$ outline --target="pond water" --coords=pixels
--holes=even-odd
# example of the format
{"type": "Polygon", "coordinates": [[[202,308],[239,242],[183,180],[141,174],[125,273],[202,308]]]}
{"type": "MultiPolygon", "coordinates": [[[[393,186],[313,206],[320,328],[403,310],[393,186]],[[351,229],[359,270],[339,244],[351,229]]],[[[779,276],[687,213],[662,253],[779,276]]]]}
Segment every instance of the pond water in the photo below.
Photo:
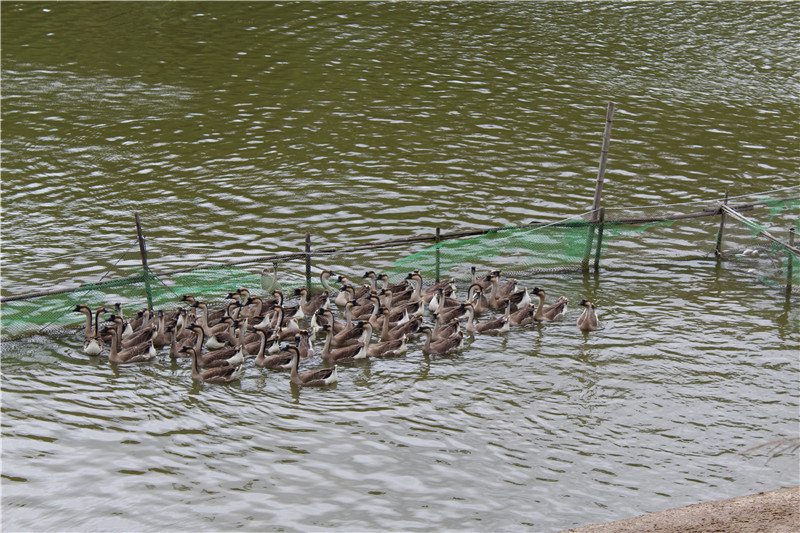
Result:
{"type": "MultiPolygon", "coordinates": [[[[2,2],[2,296],[99,281],[135,243],[134,212],[140,213],[154,269],[300,250],[307,232],[317,245],[339,247],[442,231],[472,230],[579,216],[591,207],[608,101],[616,106],[603,200],[606,206],[658,206],[757,195],[798,186],[798,5],[790,3],[405,3],[94,3],[2,2]]],[[[519,327],[499,337],[470,335],[462,353],[427,357],[415,341],[404,358],[342,365],[337,386],[298,390],[284,374],[248,366],[241,382],[223,386],[194,383],[183,360],[122,367],[82,355],[80,335],[34,336],[2,345],[2,530],[516,530],[551,531],[800,483],[796,458],[746,450],[777,439],[798,437],[798,301],[746,271],[698,252],[712,247],[718,218],[661,227],[653,238],[665,251],[617,248],[596,272],[541,273],[518,276],[521,285],[547,288],[548,301],[563,294],[572,302],[567,321],[519,327]],[[585,336],[575,326],[580,298],[596,301],[603,328],[585,336]]],[[[329,266],[352,275],[388,268],[410,250],[393,250],[378,257],[333,257],[329,266]]],[[[774,219],[783,232],[797,216],[774,219]]]]}

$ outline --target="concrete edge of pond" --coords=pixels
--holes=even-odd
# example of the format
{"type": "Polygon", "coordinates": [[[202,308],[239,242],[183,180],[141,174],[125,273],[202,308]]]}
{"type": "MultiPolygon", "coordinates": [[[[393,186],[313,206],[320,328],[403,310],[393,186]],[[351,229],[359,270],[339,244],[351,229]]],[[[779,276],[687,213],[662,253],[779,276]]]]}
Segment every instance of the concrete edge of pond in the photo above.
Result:
{"type": "Polygon", "coordinates": [[[707,533],[715,532],[762,533],[795,533],[800,531],[800,485],[728,499],[701,503],[678,508],[664,510],[627,519],[601,524],[594,524],[562,531],[561,533],[634,533],[653,532],[676,533],[680,532],[707,533]]]}

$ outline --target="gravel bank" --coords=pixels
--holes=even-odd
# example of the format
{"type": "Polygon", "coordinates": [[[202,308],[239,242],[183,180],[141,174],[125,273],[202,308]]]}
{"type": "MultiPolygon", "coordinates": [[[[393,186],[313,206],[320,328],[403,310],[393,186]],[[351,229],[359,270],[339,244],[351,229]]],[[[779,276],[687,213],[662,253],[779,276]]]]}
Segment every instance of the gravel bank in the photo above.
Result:
{"type": "Polygon", "coordinates": [[[561,533],[729,533],[800,533],[800,485],[731,499],[696,504],[680,508],[665,510],[628,519],[602,524],[597,524],[566,530],[561,533]]]}

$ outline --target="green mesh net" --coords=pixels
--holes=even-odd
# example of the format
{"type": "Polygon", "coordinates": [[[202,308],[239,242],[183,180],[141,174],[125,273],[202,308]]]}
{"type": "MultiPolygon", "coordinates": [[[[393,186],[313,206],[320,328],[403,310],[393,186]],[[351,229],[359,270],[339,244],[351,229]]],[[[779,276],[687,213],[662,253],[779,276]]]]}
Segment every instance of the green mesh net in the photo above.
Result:
{"type": "MultiPolygon", "coordinates": [[[[793,197],[783,199],[772,196],[737,205],[747,216],[727,216],[724,228],[720,227],[720,202],[633,208],[606,209],[601,222],[590,222],[588,213],[575,219],[494,229],[477,235],[444,236],[432,245],[425,245],[425,239],[407,239],[399,249],[397,242],[362,245],[350,250],[333,250],[312,254],[314,273],[326,268],[351,277],[352,282],[363,283],[363,269],[380,264],[392,283],[397,283],[414,270],[419,270],[426,281],[451,278],[464,281],[471,279],[473,266],[480,274],[496,269],[517,278],[523,273],[580,271],[601,266],[606,269],[629,268],[633,263],[662,264],[683,259],[718,258],[771,286],[800,291],[800,266],[788,229],[800,230],[797,216],[800,209],[800,199],[793,197]]],[[[306,278],[311,268],[295,253],[284,261],[267,266],[258,263],[214,266],[163,274],[140,271],[135,275],[112,281],[83,286],[77,289],[21,298],[5,298],[2,304],[2,339],[37,332],[56,334],[61,331],[75,331],[86,318],[73,310],[78,303],[96,309],[101,306],[111,311],[118,302],[129,317],[143,308],[170,310],[182,305],[181,296],[189,293],[214,305],[224,300],[227,294],[243,286],[262,296],[280,287],[288,297],[300,285],[321,291],[321,283],[316,277],[306,278]]],[[[331,287],[339,288],[332,277],[331,287]]]]}

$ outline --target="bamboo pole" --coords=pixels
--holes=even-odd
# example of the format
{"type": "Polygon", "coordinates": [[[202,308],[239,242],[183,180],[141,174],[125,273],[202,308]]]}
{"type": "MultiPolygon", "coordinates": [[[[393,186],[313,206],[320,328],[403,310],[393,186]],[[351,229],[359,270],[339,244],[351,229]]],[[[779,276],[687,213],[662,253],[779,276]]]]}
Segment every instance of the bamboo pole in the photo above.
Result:
{"type": "MultiPolygon", "coordinates": [[[[755,236],[762,236],[768,240],[781,245],[786,248],[789,253],[791,253],[800,258],[800,250],[792,244],[785,244],[779,239],[774,236],[769,232],[761,228],[755,236]]],[[[742,215],[728,206],[723,205],[722,208],[728,215],[743,222],[751,227],[760,228],[761,226],[756,222],[742,215]]]]}
{"type": "MultiPolygon", "coordinates": [[[[589,260],[594,238],[595,226],[594,224],[598,219],[605,173],[608,159],[610,140],[615,104],[609,101],[608,105],[600,159],[591,214],[589,229],[587,233],[587,238],[582,265],[583,270],[589,269],[589,260]]],[[[596,263],[600,259],[596,259],[596,263]]]]}
{"type": "Polygon", "coordinates": [[[311,286],[311,252],[310,237],[310,233],[306,233],[305,240],[305,256],[306,278],[306,287],[310,292],[311,286]]]}
{"type": "MultiPolygon", "coordinates": [[[[719,259],[721,256],[721,249],[723,237],[724,227],[726,219],[726,213],[724,209],[721,209],[720,213],[721,213],[720,223],[718,232],[717,237],[715,249],[715,256],[719,259]]],[[[724,207],[728,205],[729,192],[726,189],[726,191],[723,203],[724,207]]]]}
{"type": "Polygon", "coordinates": [[[436,270],[435,283],[439,284],[440,280],[440,246],[438,246],[441,241],[440,227],[436,227],[435,238],[435,242],[437,246],[435,252],[435,258],[436,270]]]}
{"type": "Polygon", "coordinates": [[[599,212],[597,245],[596,248],[594,264],[594,270],[597,272],[599,269],[599,264],[601,255],[603,236],[604,229],[605,209],[604,207],[600,207],[599,212]]]}
{"type": "Polygon", "coordinates": [[[144,271],[144,279],[147,298],[148,309],[153,309],[152,298],[152,290],[150,284],[150,279],[151,272],[148,265],[146,244],[142,229],[138,212],[135,212],[135,221],[143,269],[144,271]]]}
{"type": "MultiPolygon", "coordinates": [[[[786,289],[787,295],[791,293],[792,289],[793,281],[793,263],[795,259],[794,255],[789,250],[787,253],[788,258],[787,273],[787,282],[786,289]]],[[[795,228],[791,227],[789,235],[789,246],[790,248],[794,247],[795,233],[795,228]]]]}
{"type": "Polygon", "coordinates": [[[609,102],[608,104],[605,128],[604,132],[600,163],[599,165],[595,192],[592,209],[592,221],[597,221],[598,211],[600,205],[605,172],[608,158],[611,131],[615,106],[614,102],[609,102]]]}

